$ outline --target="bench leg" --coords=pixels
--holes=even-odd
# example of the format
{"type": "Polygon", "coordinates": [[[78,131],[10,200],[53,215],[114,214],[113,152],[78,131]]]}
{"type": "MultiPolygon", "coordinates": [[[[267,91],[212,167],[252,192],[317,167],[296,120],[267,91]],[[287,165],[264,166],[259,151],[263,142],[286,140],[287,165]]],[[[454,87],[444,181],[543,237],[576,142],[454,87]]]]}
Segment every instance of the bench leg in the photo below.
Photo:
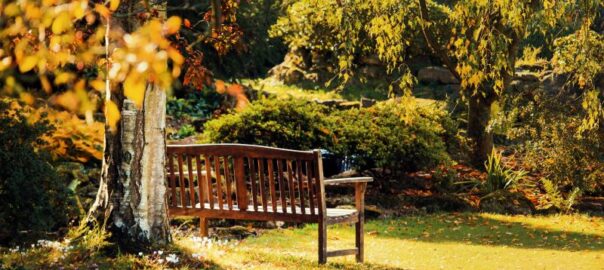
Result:
{"type": "Polygon", "coordinates": [[[364,225],[363,223],[364,219],[361,215],[358,222],[355,225],[355,244],[357,249],[356,260],[359,264],[364,262],[364,225]]]}
{"type": "Polygon", "coordinates": [[[326,230],[327,228],[325,222],[321,221],[319,221],[318,226],[318,250],[319,264],[324,264],[326,263],[327,255],[327,249],[326,240],[327,242],[326,230]]]}
{"type": "Polygon", "coordinates": [[[200,233],[201,237],[207,237],[208,235],[208,222],[207,218],[201,217],[200,218],[200,233]]]}

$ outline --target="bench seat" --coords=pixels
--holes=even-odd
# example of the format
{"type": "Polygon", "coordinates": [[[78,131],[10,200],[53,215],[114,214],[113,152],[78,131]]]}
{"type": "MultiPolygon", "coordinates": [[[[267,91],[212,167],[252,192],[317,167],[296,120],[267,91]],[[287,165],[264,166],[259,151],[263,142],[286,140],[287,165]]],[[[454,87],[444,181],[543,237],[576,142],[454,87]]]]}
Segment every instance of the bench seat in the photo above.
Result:
{"type": "MultiPolygon", "coordinates": [[[[358,221],[358,211],[355,209],[326,208],[326,216],[328,224],[345,223],[346,221],[353,222],[358,221]]],[[[171,208],[171,215],[180,215],[192,214],[195,212],[201,213],[202,212],[221,211],[218,204],[214,204],[214,210],[210,209],[211,205],[205,202],[202,210],[199,203],[197,203],[194,208],[189,207],[183,208],[181,207],[171,208]]],[[[270,205],[267,209],[266,213],[289,214],[293,213],[290,206],[288,206],[285,213],[279,205],[275,213],[270,205]]],[[[261,213],[265,213],[261,207],[255,211],[252,209],[245,210],[250,214],[261,213]]],[[[242,212],[237,205],[233,205],[229,211],[233,211],[242,212]]],[[[302,213],[302,209],[298,206],[295,206],[296,213],[302,213]]],[[[305,209],[305,213],[310,213],[311,209],[307,207],[305,209]]],[[[318,214],[319,209],[315,207],[315,210],[318,214]]],[[[285,222],[290,220],[281,220],[285,222]]],[[[274,219],[278,221],[280,219],[274,219]]]]}

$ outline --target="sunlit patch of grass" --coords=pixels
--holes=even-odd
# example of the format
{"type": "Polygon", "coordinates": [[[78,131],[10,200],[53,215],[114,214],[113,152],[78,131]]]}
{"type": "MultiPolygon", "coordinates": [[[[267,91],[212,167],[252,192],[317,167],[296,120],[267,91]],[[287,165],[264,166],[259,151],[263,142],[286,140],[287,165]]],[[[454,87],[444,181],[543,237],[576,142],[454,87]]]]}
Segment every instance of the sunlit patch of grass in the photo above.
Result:
{"type": "MultiPolygon", "coordinates": [[[[580,215],[570,215],[543,217],[509,216],[486,214],[446,214],[412,216],[390,219],[369,221],[366,225],[366,264],[356,264],[353,256],[334,258],[329,258],[327,266],[317,265],[317,225],[309,225],[299,229],[284,229],[267,231],[260,236],[246,239],[235,246],[206,248],[192,246],[186,237],[176,240],[177,245],[191,252],[204,251],[206,257],[224,268],[249,269],[450,269],[600,269],[604,262],[604,245],[603,218],[580,215]]],[[[350,248],[354,246],[354,230],[352,226],[341,225],[328,228],[328,250],[350,248]]]]}
{"type": "Polygon", "coordinates": [[[242,80],[243,85],[249,85],[255,89],[264,91],[274,95],[278,98],[287,98],[291,97],[295,98],[311,100],[315,99],[319,100],[340,99],[344,98],[339,94],[334,91],[331,91],[324,88],[319,87],[313,88],[304,88],[296,86],[290,85],[286,85],[278,81],[268,78],[270,79],[258,80],[242,80]]]}
{"type": "MultiPolygon", "coordinates": [[[[200,239],[195,231],[188,232],[178,231],[174,235],[174,244],[164,250],[162,254],[121,255],[108,257],[99,252],[87,253],[77,248],[65,249],[63,244],[38,246],[24,250],[0,250],[0,268],[41,269],[87,269],[97,267],[101,269],[163,269],[167,268],[186,269],[601,269],[604,264],[604,218],[580,215],[528,216],[509,216],[493,214],[467,213],[438,213],[368,221],[366,225],[365,264],[357,264],[353,256],[329,258],[327,265],[318,265],[317,260],[317,226],[312,224],[299,228],[278,229],[263,231],[260,235],[240,240],[200,239]],[[165,261],[170,253],[180,260],[176,264],[165,261]]],[[[354,227],[350,225],[337,225],[328,227],[328,250],[343,249],[354,247],[354,227]]]]}

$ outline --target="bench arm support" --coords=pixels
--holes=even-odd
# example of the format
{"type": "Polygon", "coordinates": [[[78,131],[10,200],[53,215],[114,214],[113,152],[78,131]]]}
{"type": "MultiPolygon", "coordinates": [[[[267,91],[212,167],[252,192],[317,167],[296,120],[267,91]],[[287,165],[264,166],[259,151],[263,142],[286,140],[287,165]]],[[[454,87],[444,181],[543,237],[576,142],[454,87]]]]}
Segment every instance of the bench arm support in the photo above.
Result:
{"type": "Polygon", "coordinates": [[[353,177],[351,178],[347,178],[325,179],[324,182],[325,185],[340,185],[349,184],[347,185],[353,184],[355,187],[355,205],[360,216],[364,216],[364,199],[367,183],[373,181],[373,177],[353,177]]]}

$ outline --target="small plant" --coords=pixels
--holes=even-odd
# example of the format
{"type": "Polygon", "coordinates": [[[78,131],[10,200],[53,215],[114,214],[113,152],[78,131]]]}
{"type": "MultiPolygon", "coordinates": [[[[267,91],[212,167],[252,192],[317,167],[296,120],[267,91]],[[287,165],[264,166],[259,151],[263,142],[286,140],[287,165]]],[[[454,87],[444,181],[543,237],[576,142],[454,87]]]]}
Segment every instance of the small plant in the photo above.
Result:
{"type": "Polygon", "coordinates": [[[552,206],[566,213],[569,213],[579,197],[580,197],[582,192],[579,188],[574,188],[568,195],[566,199],[559,190],[556,184],[550,180],[546,178],[542,178],[541,181],[546,194],[542,199],[541,202],[546,208],[552,206]]]}
{"type": "Polygon", "coordinates": [[[516,171],[509,169],[505,169],[501,161],[501,154],[499,153],[493,148],[491,155],[489,155],[488,159],[485,163],[485,167],[487,172],[486,180],[483,186],[483,190],[487,193],[491,193],[500,190],[506,190],[511,188],[518,184],[518,182],[524,178],[527,174],[524,170],[516,171]]]}
{"type": "Polygon", "coordinates": [[[176,137],[180,139],[188,137],[193,135],[197,132],[196,131],[195,127],[189,124],[184,124],[186,125],[181,126],[176,135],[176,137]]]}

